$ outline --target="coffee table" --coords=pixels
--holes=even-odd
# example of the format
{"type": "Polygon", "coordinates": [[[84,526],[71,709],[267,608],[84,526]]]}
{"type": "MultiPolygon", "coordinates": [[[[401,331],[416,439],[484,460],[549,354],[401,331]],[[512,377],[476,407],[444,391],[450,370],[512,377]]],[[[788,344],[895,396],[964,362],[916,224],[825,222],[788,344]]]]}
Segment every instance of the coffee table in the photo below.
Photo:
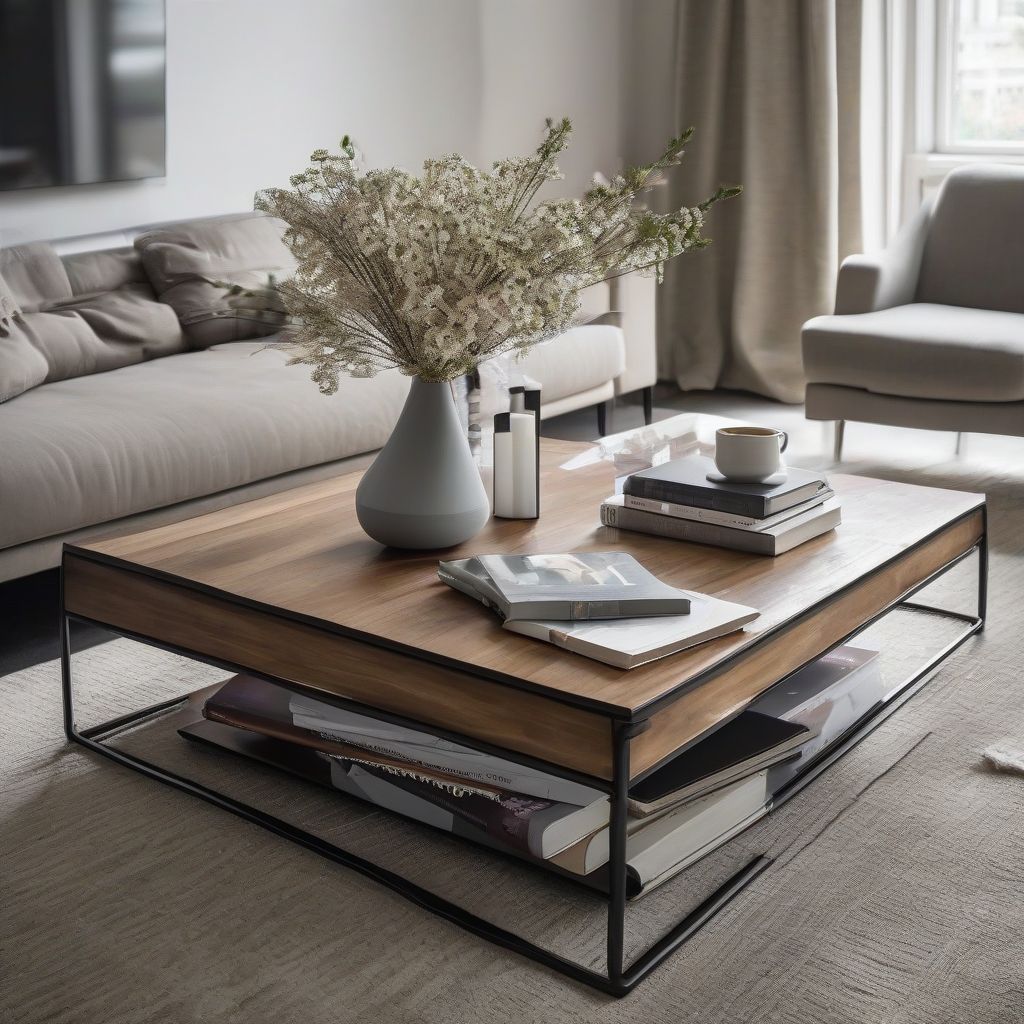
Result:
{"type": "Polygon", "coordinates": [[[804,769],[774,801],[775,807],[816,777],[926,682],[938,664],[984,625],[987,579],[985,496],[840,475],[830,477],[843,509],[842,527],[775,560],[601,527],[597,507],[613,486],[607,462],[586,464],[589,446],[546,440],[542,443],[542,517],[534,521],[491,521],[479,536],[449,553],[451,557],[487,552],[627,550],[667,582],[757,607],[762,614],[745,630],[626,673],[501,629],[496,620],[436,580],[437,554],[385,550],[360,532],[352,506],[359,474],[348,475],[131,535],[65,546],[62,570],[62,663],[65,728],[69,739],[150,777],[182,789],[374,879],[474,933],[612,995],[627,993],[770,863],[757,857],[632,963],[624,963],[627,795],[630,785],[734,716],[761,693],[866,628],[896,606],[923,609],[962,622],[962,631],[804,769]],[[611,795],[606,975],[567,960],[294,825],[103,742],[115,731],[180,706],[189,694],[86,728],[75,725],[70,628],[78,620],[227,669],[248,672],[376,717],[428,730],[599,788],[611,795]],[[947,611],[911,601],[915,592],[972,554],[978,561],[978,614],[947,611]]]}

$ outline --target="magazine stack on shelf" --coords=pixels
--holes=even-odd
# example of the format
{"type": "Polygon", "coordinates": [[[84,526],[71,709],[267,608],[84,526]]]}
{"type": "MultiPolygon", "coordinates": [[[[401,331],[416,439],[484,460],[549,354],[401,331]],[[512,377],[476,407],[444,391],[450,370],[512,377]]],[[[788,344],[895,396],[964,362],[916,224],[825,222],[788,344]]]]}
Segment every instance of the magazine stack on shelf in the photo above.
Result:
{"type": "MultiPolygon", "coordinates": [[[[598,889],[606,888],[610,802],[608,793],[539,769],[493,756],[453,740],[342,708],[320,697],[241,674],[226,681],[205,703],[202,720],[180,730],[186,738],[240,754],[308,778],[387,810],[579,878],[598,889]]],[[[645,777],[630,793],[627,848],[630,896],[635,898],[708,853],[762,816],[769,809],[768,769],[799,756],[800,747],[815,738],[814,727],[755,712],[746,712],[645,777]]]]}

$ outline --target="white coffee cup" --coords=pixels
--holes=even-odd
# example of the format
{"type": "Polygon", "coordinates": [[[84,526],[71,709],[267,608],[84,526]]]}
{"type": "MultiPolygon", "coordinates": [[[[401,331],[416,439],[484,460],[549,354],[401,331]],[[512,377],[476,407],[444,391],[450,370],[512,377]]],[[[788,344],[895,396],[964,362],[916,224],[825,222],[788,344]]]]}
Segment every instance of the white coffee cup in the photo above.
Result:
{"type": "Polygon", "coordinates": [[[749,426],[736,426],[718,429],[716,433],[715,463],[720,473],[731,481],[741,483],[761,482],[779,471],[781,463],[780,457],[788,445],[788,434],[772,428],[749,426]]]}

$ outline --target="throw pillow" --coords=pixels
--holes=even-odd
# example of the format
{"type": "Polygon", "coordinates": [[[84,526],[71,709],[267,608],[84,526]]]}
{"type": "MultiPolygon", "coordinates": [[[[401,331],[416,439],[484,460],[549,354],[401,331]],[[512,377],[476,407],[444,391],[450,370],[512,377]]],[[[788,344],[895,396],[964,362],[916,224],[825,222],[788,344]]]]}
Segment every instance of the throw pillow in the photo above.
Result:
{"type": "Polygon", "coordinates": [[[284,223],[256,212],[191,221],[147,232],[134,241],[148,277],[161,301],[172,306],[192,347],[205,348],[218,343],[269,336],[279,331],[289,320],[279,303],[266,300],[273,278],[288,276],[294,271],[294,261],[283,239],[284,223]],[[251,301],[250,291],[256,293],[260,301],[251,301]]]}
{"type": "Polygon", "coordinates": [[[135,255],[128,249],[129,258],[108,253],[83,254],[68,258],[67,267],[51,247],[41,243],[0,250],[0,309],[11,310],[7,315],[0,314],[0,402],[9,400],[41,384],[110,370],[159,356],[184,351],[186,346],[178,320],[170,308],[157,301],[152,288],[142,280],[135,255]],[[77,285],[93,288],[89,294],[74,294],[77,285]]]}

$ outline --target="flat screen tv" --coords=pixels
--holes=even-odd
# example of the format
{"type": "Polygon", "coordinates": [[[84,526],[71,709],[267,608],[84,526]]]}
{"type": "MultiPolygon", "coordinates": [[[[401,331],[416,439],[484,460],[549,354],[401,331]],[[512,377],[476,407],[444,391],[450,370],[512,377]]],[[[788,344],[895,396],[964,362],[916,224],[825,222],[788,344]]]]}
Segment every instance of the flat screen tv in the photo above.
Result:
{"type": "Polygon", "coordinates": [[[0,186],[2,190],[129,180],[162,176],[165,172],[165,0],[0,0],[0,186]]]}

